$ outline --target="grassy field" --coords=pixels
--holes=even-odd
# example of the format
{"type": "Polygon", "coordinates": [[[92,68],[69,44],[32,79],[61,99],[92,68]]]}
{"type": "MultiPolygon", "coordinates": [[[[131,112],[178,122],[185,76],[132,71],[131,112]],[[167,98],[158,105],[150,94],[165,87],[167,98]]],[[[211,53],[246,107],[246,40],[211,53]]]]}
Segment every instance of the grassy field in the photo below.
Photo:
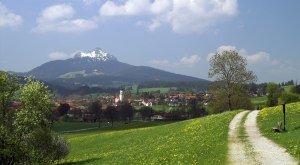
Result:
{"type": "Polygon", "coordinates": [[[146,127],[153,122],[147,122],[143,128],[124,128],[126,127],[130,127],[131,124],[110,130],[94,130],[82,132],[64,134],[70,146],[70,154],[63,161],[64,164],[205,164],[226,164],[227,152],[227,142],[228,126],[233,117],[240,111],[232,111],[206,117],[157,126],[146,127]]]}
{"type": "Polygon", "coordinates": [[[277,126],[277,122],[279,122],[283,121],[283,115],[282,106],[280,106],[265,108],[264,109],[260,111],[258,119],[258,124],[262,133],[267,137],[271,139],[285,148],[286,148],[289,153],[290,153],[300,161],[300,102],[296,103],[286,104],[286,124],[287,132],[275,133],[271,130],[272,128],[277,126]]]}
{"type": "MultiPolygon", "coordinates": [[[[128,129],[132,129],[148,127],[163,125],[172,123],[174,122],[160,122],[156,121],[152,122],[142,121],[133,121],[129,124],[124,124],[124,122],[121,122],[117,121],[119,122],[114,122],[114,126],[112,128],[111,123],[106,123],[102,122],[100,126],[100,128],[98,128],[98,122],[93,123],[83,122],[55,122],[53,128],[53,130],[60,133],[72,131],[76,131],[84,129],[88,129],[88,131],[82,131],[78,134],[84,133],[83,134],[94,132],[109,131],[123,130],[128,129]]],[[[63,134],[66,136],[72,135],[74,134],[63,134]]]]}
{"type": "Polygon", "coordinates": [[[290,86],[284,86],[283,88],[285,92],[290,93],[292,89],[294,86],[292,85],[288,85],[290,86]]]}
{"type": "MultiPolygon", "coordinates": [[[[176,109],[176,107],[171,107],[167,105],[153,105],[151,108],[155,111],[171,111],[172,109],[176,109]]],[[[134,107],[138,110],[144,106],[136,106],[134,107]]]]}
{"type": "Polygon", "coordinates": [[[98,127],[98,123],[79,122],[55,122],[53,126],[53,129],[57,132],[71,131],[75,130],[86,129],[98,127]]]}
{"type": "Polygon", "coordinates": [[[254,105],[256,109],[257,106],[264,107],[266,106],[267,98],[266,96],[261,96],[263,97],[255,97],[251,98],[251,101],[254,105]]]}
{"type": "MultiPolygon", "coordinates": [[[[167,93],[171,90],[176,90],[176,87],[158,87],[156,88],[141,88],[139,89],[139,93],[148,92],[155,92],[159,90],[161,94],[162,93],[167,93]]],[[[133,85],[132,88],[131,93],[132,93],[136,94],[137,92],[137,87],[138,87],[137,85],[133,85]]]]}
{"type": "Polygon", "coordinates": [[[176,90],[176,88],[170,87],[172,88],[168,87],[162,87],[158,88],[143,88],[139,89],[140,94],[142,92],[154,92],[159,90],[161,94],[162,93],[167,93],[171,90],[176,90]]]}

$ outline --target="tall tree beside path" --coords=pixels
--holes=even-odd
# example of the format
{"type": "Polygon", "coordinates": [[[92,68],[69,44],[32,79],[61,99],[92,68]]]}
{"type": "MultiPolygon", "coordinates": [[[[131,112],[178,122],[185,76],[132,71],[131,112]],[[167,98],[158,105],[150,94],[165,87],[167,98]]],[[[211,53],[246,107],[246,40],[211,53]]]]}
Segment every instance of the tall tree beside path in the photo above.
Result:
{"type": "Polygon", "coordinates": [[[211,67],[208,74],[210,78],[215,78],[215,81],[212,93],[213,97],[217,97],[212,104],[221,104],[218,101],[218,95],[221,100],[226,101],[227,107],[226,109],[229,110],[235,109],[250,103],[248,102],[244,103],[244,100],[247,99],[249,89],[247,89],[247,85],[256,81],[257,79],[256,75],[252,71],[248,71],[246,67],[247,63],[246,58],[241,56],[235,51],[223,51],[217,53],[209,59],[210,67],[211,67]],[[242,100],[237,101],[237,99],[243,98],[242,97],[246,98],[242,100]],[[225,96],[227,98],[221,98],[225,96]]]}

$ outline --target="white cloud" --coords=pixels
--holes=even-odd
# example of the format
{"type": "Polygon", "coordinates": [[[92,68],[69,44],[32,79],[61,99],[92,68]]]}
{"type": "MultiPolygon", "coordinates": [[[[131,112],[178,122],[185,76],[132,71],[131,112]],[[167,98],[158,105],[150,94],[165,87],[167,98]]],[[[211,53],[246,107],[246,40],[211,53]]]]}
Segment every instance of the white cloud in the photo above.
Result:
{"type": "Polygon", "coordinates": [[[152,22],[148,25],[148,29],[151,31],[153,31],[161,26],[161,22],[157,20],[152,20],[152,22]]]}
{"type": "Polygon", "coordinates": [[[224,51],[236,51],[237,50],[235,46],[229,45],[223,45],[219,47],[218,47],[215,53],[209,53],[207,56],[206,60],[209,62],[210,58],[214,56],[216,52],[217,53],[220,53],[224,51]]]}
{"type": "Polygon", "coordinates": [[[127,0],[124,5],[119,5],[112,1],[108,1],[103,4],[99,11],[100,15],[103,16],[111,16],[130,15],[134,15],[141,14],[148,10],[150,2],[148,1],[150,0],[127,0]]]}
{"type": "MultiPolygon", "coordinates": [[[[248,52],[243,48],[239,50],[234,46],[230,45],[223,45],[219,47],[218,47],[216,52],[228,51],[232,50],[233,51],[237,51],[240,55],[244,56],[249,64],[257,64],[262,63],[267,64],[276,65],[280,63],[278,60],[272,58],[270,54],[266,52],[262,51],[260,51],[256,53],[252,54],[248,54],[248,52]]],[[[207,60],[208,62],[210,58],[216,54],[214,53],[209,53],[207,56],[207,60]]]]}
{"type": "Polygon", "coordinates": [[[55,51],[57,52],[53,52],[49,53],[48,57],[51,59],[56,60],[62,59],[66,59],[72,57],[72,54],[64,53],[65,52],[61,52],[55,51]]]}
{"type": "Polygon", "coordinates": [[[198,55],[193,55],[191,56],[187,56],[183,57],[180,59],[180,63],[191,65],[196,63],[200,61],[201,59],[202,58],[198,55]]]}
{"type": "Polygon", "coordinates": [[[0,2],[0,28],[3,27],[8,27],[15,28],[20,25],[22,24],[23,20],[21,16],[14,13],[4,5],[0,2]]]}
{"type": "Polygon", "coordinates": [[[118,3],[112,1],[108,1],[101,6],[99,12],[101,16],[120,16],[124,15],[131,16],[137,16],[144,15],[148,16],[152,20],[159,21],[160,24],[169,24],[174,32],[180,33],[201,32],[212,26],[217,23],[227,19],[235,16],[238,12],[238,5],[237,0],[213,0],[215,1],[207,0],[153,0],[155,1],[147,0],[127,0],[123,3],[116,4],[118,3]]]}
{"type": "Polygon", "coordinates": [[[40,16],[37,20],[37,26],[32,30],[35,32],[42,32],[40,33],[52,31],[59,32],[79,32],[91,30],[96,28],[97,24],[93,21],[88,19],[72,19],[75,12],[72,6],[68,4],[58,4],[60,5],[55,5],[48,7],[42,11],[40,16]]]}
{"type": "Polygon", "coordinates": [[[223,45],[219,47],[218,46],[217,52],[230,51],[236,51],[236,47],[235,46],[227,45],[223,45]]]}
{"type": "Polygon", "coordinates": [[[54,21],[63,19],[68,18],[72,18],[75,12],[72,6],[67,4],[59,4],[61,5],[56,5],[48,7],[42,11],[41,17],[40,15],[38,22],[39,21],[41,22],[46,21],[54,21]]]}
{"type": "Polygon", "coordinates": [[[156,0],[151,4],[150,9],[150,11],[154,14],[161,14],[168,11],[172,5],[172,1],[168,0],[156,0]]]}
{"type": "Polygon", "coordinates": [[[151,60],[151,63],[158,66],[171,67],[179,67],[177,66],[186,67],[190,67],[202,60],[202,58],[198,55],[193,55],[189,56],[185,56],[181,57],[178,61],[170,61],[166,59],[157,59],[151,60]]]}
{"type": "Polygon", "coordinates": [[[275,65],[279,64],[279,61],[274,59],[272,59],[270,54],[266,52],[260,51],[260,52],[250,55],[245,54],[241,54],[247,59],[247,63],[248,62],[251,64],[263,63],[266,62],[270,64],[275,65]]]}

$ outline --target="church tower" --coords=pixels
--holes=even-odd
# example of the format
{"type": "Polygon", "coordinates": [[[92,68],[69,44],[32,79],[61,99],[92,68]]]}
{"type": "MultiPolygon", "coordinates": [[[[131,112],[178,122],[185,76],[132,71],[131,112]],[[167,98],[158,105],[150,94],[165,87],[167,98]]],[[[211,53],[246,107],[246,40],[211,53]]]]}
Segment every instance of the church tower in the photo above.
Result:
{"type": "Polygon", "coordinates": [[[124,98],[123,90],[120,90],[119,98],[120,102],[123,102],[124,98]]]}

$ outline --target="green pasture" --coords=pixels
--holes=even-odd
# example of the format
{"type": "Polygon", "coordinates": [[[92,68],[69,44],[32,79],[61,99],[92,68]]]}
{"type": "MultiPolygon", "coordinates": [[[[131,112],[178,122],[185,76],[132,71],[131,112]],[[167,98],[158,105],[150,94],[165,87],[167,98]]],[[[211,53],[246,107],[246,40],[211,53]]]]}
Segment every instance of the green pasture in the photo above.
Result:
{"type": "Polygon", "coordinates": [[[267,97],[265,96],[261,96],[263,97],[255,97],[251,98],[251,101],[254,105],[256,109],[257,106],[264,107],[265,107],[267,102],[267,97]]]}
{"type": "Polygon", "coordinates": [[[113,128],[108,127],[98,130],[92,130],[80,132],[68,133],[64,134],[70,147],[70,154],[61,162],[64,164],[226,164],[227,152],[227,142],[228,126],[233,117],[240,111],[232,111],[216,115],[173,123],[157,122],[137,122],[125,125],[120,125],[113,128]]]}
{"type": "Polygon", "coordinates": [[[258,119],[258,124],[260,128],[260,131],[267,137],[271,139],[282,146],[283,147],[287,149],[287,151],[300,161],[300,102],[296,103],[286,104],[286,127],[287,131],[285,132],[275,133],[272,129],[273,127],[277,127],[277,123],[279,122],[283,122],[283,110],[282,105],[278,106],[265,108],[260,111],[258,119]]]}

